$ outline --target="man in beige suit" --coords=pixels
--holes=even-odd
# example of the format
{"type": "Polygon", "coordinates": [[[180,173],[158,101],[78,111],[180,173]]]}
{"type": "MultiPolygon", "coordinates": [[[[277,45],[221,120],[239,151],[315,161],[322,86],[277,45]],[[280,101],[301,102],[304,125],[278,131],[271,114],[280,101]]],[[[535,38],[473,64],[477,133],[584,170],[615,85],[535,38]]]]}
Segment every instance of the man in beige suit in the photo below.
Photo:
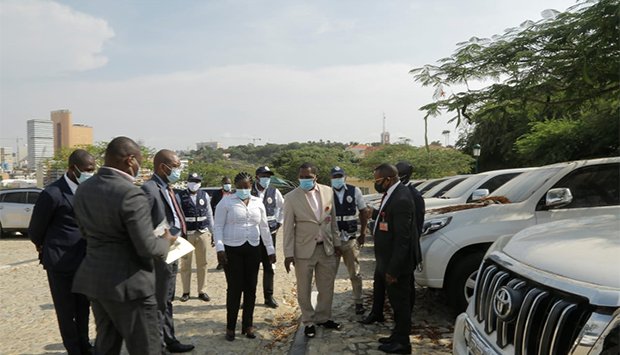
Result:
{"type": "Polygon", "coordinates": [[[317,183],[317,169],[312,163],[303,163],[299,169],[299,187],[287,194],[284,205],[284,222],[283,226],[284,236],[285,271],[290,272],[290,263],[294,264],[297,283],[297,296],[302,315],[302,321],[305,326],[304,334],[311,339],[316,333],[315,324],[331,329],[340,330],[342,325],[331,320],[331,313],[335,279],[339,263],[340,253],[340,242],[333,203],[333,192],[331,188],[317,183]],[[312,307],[311,300],[312,282],[313,274],[317,274],[315,278],[318,292],[316,309],[312,307]]]}

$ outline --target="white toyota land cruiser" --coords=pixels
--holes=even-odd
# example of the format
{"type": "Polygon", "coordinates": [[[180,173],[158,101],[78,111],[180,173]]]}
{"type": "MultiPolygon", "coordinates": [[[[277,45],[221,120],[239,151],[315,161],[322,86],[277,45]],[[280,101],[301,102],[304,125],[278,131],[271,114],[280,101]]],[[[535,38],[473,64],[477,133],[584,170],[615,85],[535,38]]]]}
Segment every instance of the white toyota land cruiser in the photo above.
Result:
{"type": "Polygon", "coordinates": [[[415,279],[418,284],[434,288],[444,288],[449,302],[458,313],[464,311],[473,292],[477,270],[487,249],[494,241],[503,236],[510,236],[527,227],[548,222],[565,219],[573,219],[578,217],[620,213],[620,157],[599,159],[577,161],[544,166],[521,174],[494,191],[486,200],[503,202],[490,204],[479,203],[446,207],[441,214],[428,213],[425,217],[425,230],[420,240],[423,256],[423,269],[415,273],[415,279]]]}
{"type": "Polygon", "coordinates": [[[512,237],[506,236],[499,239],[490,247],[479,270],[474,296],[465,313],[460,314],[456,321],[454,334],[453,353],[458,355],[501,354],[593,354],[620,354],[620,271],[618,260],[620,253],[620,220],[618,214],[558,221],[527,228],[512,237]]]}

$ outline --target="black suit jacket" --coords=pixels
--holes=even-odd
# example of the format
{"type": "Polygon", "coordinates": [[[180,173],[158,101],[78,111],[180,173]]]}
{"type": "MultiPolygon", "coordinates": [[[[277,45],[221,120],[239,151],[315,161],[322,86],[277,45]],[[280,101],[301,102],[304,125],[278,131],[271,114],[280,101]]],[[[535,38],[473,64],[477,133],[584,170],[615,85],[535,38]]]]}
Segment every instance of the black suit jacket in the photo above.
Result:
{"type": "Polygon", "coordinates": [[[416,262],[416,266],[422,262],[422,256],[421,247],[419,242],[419,238],[422,234],[424,222],[425,214],[425,202],[421,194],[415,187],[410,184],[406,185],[409,189],[413,198],[415,211],[416,224],[418,235],[417,241],[414,244],[415,258],[416,262]]]}
{"type": "Polygon", "coordinates": [[[415,212],[413,200],[407,186],[398,184],[377,216],[374,231],[376,266],[377,270],[381,273],[388,273],[393,276],[398,277],[401,275],[410,274],[417,263],[415,256],[415,252],[414,243],[417,243],[418,238],[418,234],[415,221],[415,212]],[[387,231],[381,230],[381,223],[387,223],[387,231]]]}
{"type": "MultiPolygon", "coordinates": [[[[154,175],[150,179],[143,184],[142,188],[146,195],[149,201],[149,205],[151,208],[151,214],[153,227],[157,227],[165,219],[170,226],[174,226],[174,215],[172,209],[168,203],[166,197],[169,194],[167,185],[158,177],[154,175]]],[[[179,206],[181,206],[181,202],[176,194],[173,194],[179,206]]],[[[183,214],[178,218],[185,218],[183,214]]]]}
{"type": "Polygon", "coordinates": [[[39,258],[45,269],[52,271],[66,272],[75,271],[83,260],[86,252],[86,241],[83,239],[75,219],[73,204],[74,196],[64,176],[48,186],[40,195],[34,207],[28,231],[31,241],[38,247],[43,247],[39,258]]]}
{"type": "Polygon", "coordinates": [[[73,291],[98,299],[110,300],[121,302],[147,297],[155,294],[155,279],[153,259],[165,260],[169,247],[169,242],[154,235],[148,201],[143,191],[119,172],[103,166],[96,175],[81,184],[76,194],[74,203],[76,219],[87,241],[87,254],[75,275],[73,291]]]}

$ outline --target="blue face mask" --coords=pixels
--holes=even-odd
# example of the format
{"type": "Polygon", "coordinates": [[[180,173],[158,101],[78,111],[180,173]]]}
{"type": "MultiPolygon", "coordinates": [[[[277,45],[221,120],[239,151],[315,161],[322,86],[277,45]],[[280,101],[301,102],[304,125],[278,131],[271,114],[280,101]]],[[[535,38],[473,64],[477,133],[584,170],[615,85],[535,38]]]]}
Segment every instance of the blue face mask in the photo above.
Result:
{"type": "Polygon", "coordinates": [[[260,185],[264,188],[266,189],[269,186],[271,179],[270,177],[260,177],[259,180],[260,185]]]}
{"type": "Polygon", "coordinates": [[[91,172],[83,172],[78,169],[76,165],[75,167],[76,171],[81,175],[78,177],[76,175],[76,179],[79,185],[80,184],[81,184],[87,180],[95,174],[91,172]]]}
{"type": "Polygon", "coordinates": [[[236,189],[235,193],[238,198],[242,200],[245,200],[249,198],[251,193],[251,189],[236,189]]]}
{"type": "Polygon", "coordinates": [[[171,170],[170,174],[166,176],[169,183],[173,183],[177,182],[180,178],[181,174],[181,169],[179,168],[171,168],[165,164],[168,168],[172,169],[171,170]]]}
{"type": "Polygon", "coordinates": [[[331,186],[336,189],[339,190],[345,185],[345,179],[343,178],[335,178],[331,179],[331,186]]]}
{"type": "Polygon", "coordinates": [[[298,179],[300,188],[306,191],[309,191],[313,189],[315,184],[314,181],[314,179],[298,179]]]}

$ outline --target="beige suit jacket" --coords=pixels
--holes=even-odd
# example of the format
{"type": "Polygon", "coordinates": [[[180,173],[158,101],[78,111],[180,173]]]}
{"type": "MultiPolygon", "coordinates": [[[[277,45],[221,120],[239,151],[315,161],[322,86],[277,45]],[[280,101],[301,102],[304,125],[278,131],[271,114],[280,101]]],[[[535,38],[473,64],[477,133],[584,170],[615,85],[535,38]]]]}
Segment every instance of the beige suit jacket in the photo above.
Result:
{"type": "Polygon", "coordinates": [[[327,255],[333,255],[335,246],[340,246],[341,242],[339,237],[333,200],[333,192],[332,188],[325,185],[317,184],[321,198],[321,217],[317,220],[315,214],[307,200],[305,191],[298,187],[286,195],[284,206],[283,240],[285,257],[292,257],[304,259],[309,259],[312,255],[317,245],[316,238],[320,230],[323,232],[324,240],[323,246],[327,255]]]}

